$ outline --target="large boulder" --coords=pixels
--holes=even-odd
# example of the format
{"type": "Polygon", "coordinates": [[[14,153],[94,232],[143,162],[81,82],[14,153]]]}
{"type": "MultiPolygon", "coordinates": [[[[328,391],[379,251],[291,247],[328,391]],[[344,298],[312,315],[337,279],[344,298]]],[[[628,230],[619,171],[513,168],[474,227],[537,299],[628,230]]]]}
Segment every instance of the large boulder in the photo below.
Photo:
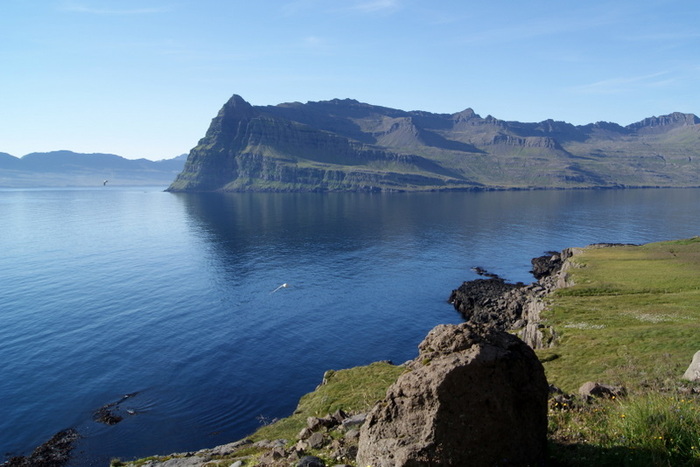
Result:
{"type": "Polygon", "coordinates": [[[683,376],[684,379],[692,381],[700,381],[700,350],[694,354],[694,356],[690,365],[686,371],[683,376]]]}
{"type": "Polygon", "coordinates": [[[546,459],[547,411],[548,386],[543,368],[532,349],[515,336],[484,326],[463,323],[459,325],[441,325],[432,330],[419,347],[419,356],[408,365],[410,370],[404,374],[389,388],[385,399],[374,407],[361,429],[357,460],[358,465],[380,467],[434,465],[459,466],[534,465],[546,459]]]}

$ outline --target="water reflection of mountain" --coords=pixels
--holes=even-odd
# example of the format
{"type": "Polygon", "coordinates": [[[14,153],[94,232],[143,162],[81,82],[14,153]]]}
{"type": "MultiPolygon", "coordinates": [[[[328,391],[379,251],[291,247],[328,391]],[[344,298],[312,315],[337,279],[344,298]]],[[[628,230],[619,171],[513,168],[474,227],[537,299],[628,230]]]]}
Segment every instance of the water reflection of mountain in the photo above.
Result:
{"type": "Polygon", "coordinates": [[[640,242],[667,238],[661,225],[685,225],[677,219],[689,210],[683,207],[693,203],[694,190],[652,190],[597,190],[460,193],[229,193],[175,194],[185,207],[192,221],[209,236],[219,253],[239,262],[249,254],[254,257],[264,249],[267,255],[294,254],[299,262],[309,255],[325,255],[329,258],[335,253],[356,251],[389,246],[392,254],[416,254],[431,251],[444,255],[446,250],[455,259],[480,265],[497,264],[502,255],[515,262],[518,268],[528,268],[530,258],[547,250],[607,241],[640,242]],[[435,242],[445,242],[439,250],[435,242]]]}
{"type": "Polygon", "coordinates": [[[295,194],[243,193],[220,194],[209,193],[205,194],[178,194],[191,216],[195,219],[222,244],[235,243],[236,250],[242,246],[253,248],[261,244],[274,244],[281,248],[304,248],[331,249],[367,246],[367,242],[378,241],[385,237],[418,235],[426,223],[442,218],[451,205],[435,202],[436,198],[424,195],[398,194],[387,195],[350,193],[342,194],[301,193],[295,194]],[[336,241],[339,236],[343,237],[343,242],[336,241]]]}

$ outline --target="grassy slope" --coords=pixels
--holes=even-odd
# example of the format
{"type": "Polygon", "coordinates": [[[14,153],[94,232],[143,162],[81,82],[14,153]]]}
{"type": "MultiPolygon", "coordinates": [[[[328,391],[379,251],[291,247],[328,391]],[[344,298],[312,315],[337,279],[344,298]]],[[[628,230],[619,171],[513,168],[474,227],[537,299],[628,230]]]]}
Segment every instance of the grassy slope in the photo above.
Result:
{"type": "Polygon", "coordinates": [[[687,240],[610,248],[588,249],[573,258],[575,266],[570,272],[575,286],[559,291],[552,297],[550,311],[543,316],[547,324],[552,325],[562,338],[556,347],[538,352],[545,363],[548,379],[568,391],[575,391],[584,381],[593,380],[623,384],[633,388],[639,386],[649,379],[682,374],[694,353],[700,349],[700,237],[687,240]]]}
{"type": "Polygon", "coordinates": [[[361,413],[369,411],[376,403],[384,398],[387,389],[406,369],[385,362],[377,362],[366,366],[336,371],[328,371],[324,378],[326,382],[320,386],[313,392],[302,397],[293,415],[261,428],[249,438],[253,440],[270,439],[287,439],[292,440],[306,424],[307,417],[323,417],[340,409],[350,413],[361,413]]]}
{"type": "Polygon", "coordinates": [[[584,382],[590,380],[625,385],[630,393],[626,398],[570,407],[553,406],[549,413],[551,457],[556,465],[577,466],[599,465],[656,466],[700,466],[700,384],[681,381],[681,377],[695,352],[700,349],[700,237],[686,240],[600,249],[588,249],[573,258],[576,267],[570,271],[576,286],[555,292],[544,318],[562,336],[555,348],[537,351],[545,365],[548,381],[572,393],[584,382]]]}

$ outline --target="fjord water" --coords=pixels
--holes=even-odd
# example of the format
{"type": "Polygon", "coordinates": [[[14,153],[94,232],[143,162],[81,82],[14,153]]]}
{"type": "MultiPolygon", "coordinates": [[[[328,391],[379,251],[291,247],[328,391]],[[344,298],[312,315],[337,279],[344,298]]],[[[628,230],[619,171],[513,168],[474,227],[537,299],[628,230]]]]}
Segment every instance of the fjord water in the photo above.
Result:
{"type": "Polygon", "coordinates": [[[175,194],[153,189],[102,188],[98,189],[0,191],[0,218],[2,222],[0,268],[0,458],[27,453],[63,428],[74,427],[82,434],[71,466],[104,465],[111,459],[193,450],[236,440],[253,431],[262,421],[291,414],[300,396],[314,389],[325,371],[390,359],[398,364],[417,355],[416,346],[434,325],[461,321],[446,299],[454,287],[476,277],[470,268],[478,265],[513,281],[530,281],[530,259],[547,251],[599,242],[642,243],[700,235],[700,189],[394,194],[175,194]],[[92,421],[93,411],[134,392],[120,407],[134,412],[117,425],[107,426],[92,421]],[[270,293],[285,282],[290,286],[270,293]]]}

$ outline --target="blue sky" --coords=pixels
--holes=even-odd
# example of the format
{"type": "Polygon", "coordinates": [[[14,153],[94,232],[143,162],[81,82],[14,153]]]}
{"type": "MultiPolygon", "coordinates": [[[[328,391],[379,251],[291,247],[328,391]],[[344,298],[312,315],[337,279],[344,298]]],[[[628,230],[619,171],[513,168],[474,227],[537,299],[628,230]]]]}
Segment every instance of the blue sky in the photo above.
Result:
{"type": "Polygon", "coordinates": [[[504,120],[539,121],[550,118],[580,124],[609,120],[625,125],[648,117],[677,111],[700,114],[700,3],[696,0],[547,1],[499,0],[484,2],[457,0],[334,0],[245,1],[231,0],[1,0],[0,9],[0,151],[19,156],[32,152],[66,149],[81,152],[108,152],[131,158],[163,159],[187,152],[195,146],[224,102],[235,92],[255,105],[347,98],[400,109],[452,113],[471,107],[482,116],[491,115],[504,120]]]}

